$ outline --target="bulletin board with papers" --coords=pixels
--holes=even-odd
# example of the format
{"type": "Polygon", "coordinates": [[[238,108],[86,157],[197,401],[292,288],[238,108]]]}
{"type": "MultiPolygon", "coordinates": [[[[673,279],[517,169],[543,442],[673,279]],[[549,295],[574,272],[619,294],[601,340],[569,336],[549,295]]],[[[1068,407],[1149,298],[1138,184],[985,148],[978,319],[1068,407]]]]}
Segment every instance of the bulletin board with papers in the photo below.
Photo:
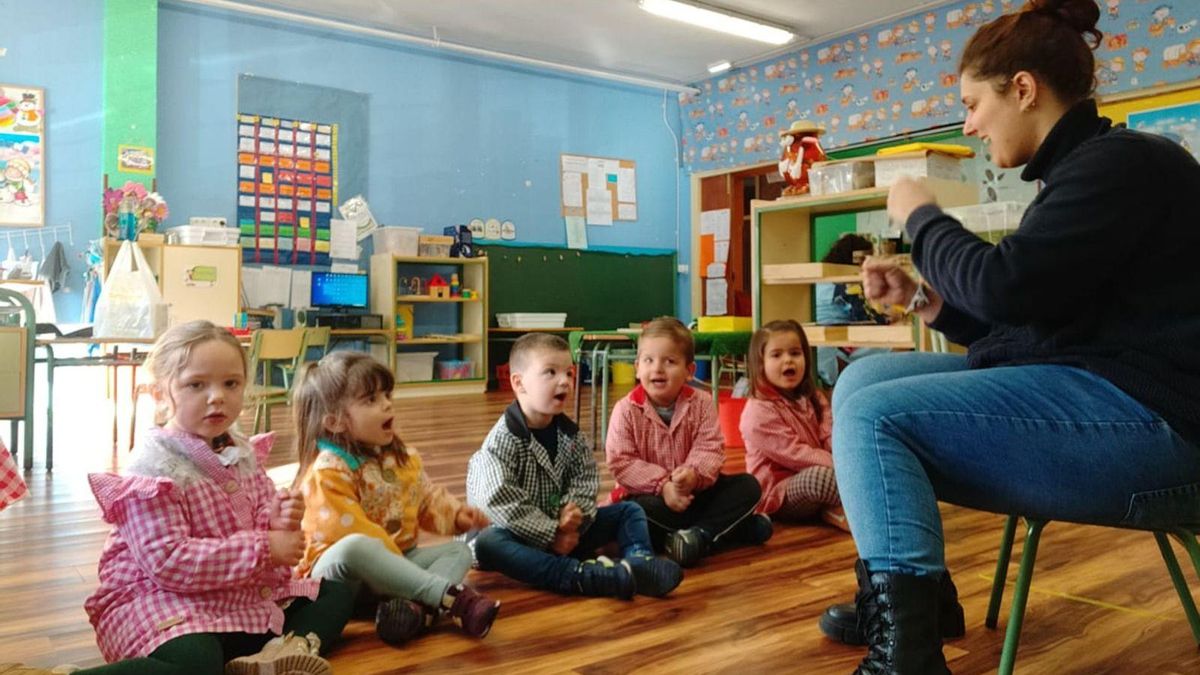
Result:
{"type": "Polygon", "coordinates": [[[585,218],[587,225],[611,225],[615,221],[637,221],[636,166],[634,161],[566,154],[562,154],[560,158],[561,190],[561,214],[567,218],[585,218]]]}

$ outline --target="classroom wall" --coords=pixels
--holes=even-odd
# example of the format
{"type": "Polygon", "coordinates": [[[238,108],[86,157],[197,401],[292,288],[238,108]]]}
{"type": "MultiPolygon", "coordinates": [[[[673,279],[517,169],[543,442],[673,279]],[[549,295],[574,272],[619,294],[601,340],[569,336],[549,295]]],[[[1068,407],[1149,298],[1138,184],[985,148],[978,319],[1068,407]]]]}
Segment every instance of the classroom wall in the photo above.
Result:
{"type": "MultiPolygon", "coordinates": [[[[382,224],[421,226],[429,233],[476,217],[510,219],[517,225],[518,243],[566,245],[560,207],[559,154],[570,153],[635,160],[637,167],[638,221],[587,227],[591,247],[676,249],[676,186],[687,182],[676,165],[676,144],[664,120],[669,120],[677,137],[680,117],[677,97],[670,94],[434,52],[428,49],[322,31],[194,6],[163,3],[159,13],[159,188],[169,201],[174,219],[195,215],[235,216],[235,132],[236,84],[239,73],[341,88],[370,96],[370,143],[367,195],[373,213],[382,224]]],[[[686,221],[686,201],[680,201],[680,218],[686,221]]],[[[681,277],[677,295],[687,298],[681,277]]]]}
{"type": "MultiPolygon", "coordinates": [[[[92,0],[55,0],[51,2],[0,0],[0,46],[8,50],[0,60],[0,82],[44,87],[46,92],[46,167],[46,224],[54,225],[72,224],[75,245],[66,247],[71,267],[70,292],[55,294],[56,311],[61,322],[77,322],[79,317],[83,266],[77,254],[86,247],[87,239],[98,236],[101,220],[100,193],[100,167],[103,112],[102,99],[102,32],[103,3],[92,0]]],[[[8,242],[3,233],[10,228],[0,227],[0,256],[7,255],[8,242]]],[[[20,254],[24,240],[13,241],[20,254]]]]}
{"type": "MultiPolygon", "coordinates": [[[[686,132],[681,146],[688,171],[757,164],[778,158],[778,132],[794,120],[811,119],[827,129],[821,143],[828,149],[961,122],[964,113],[958,99],[957,61],[967,39],[983,24],[1024,4],[1019,0],[972,0],[921,11],[753,64],[749,64],[696,84],[701,94],[679,96],[686,132]]],[[[1104,41],[1096,51],[1098,92],[1104,95],[1193,80],[1200,76],[1200,1],[1099,0],[1104,41]]]]}

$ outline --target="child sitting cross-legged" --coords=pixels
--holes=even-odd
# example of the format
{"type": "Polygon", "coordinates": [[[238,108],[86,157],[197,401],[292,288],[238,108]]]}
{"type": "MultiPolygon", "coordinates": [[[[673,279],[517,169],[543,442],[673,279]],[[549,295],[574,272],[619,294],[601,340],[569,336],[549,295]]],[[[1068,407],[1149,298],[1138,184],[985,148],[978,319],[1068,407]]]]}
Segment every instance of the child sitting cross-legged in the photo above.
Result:
{"type": "Polygon", "coordinates": [[[305,507],[297,491],[277,490],[262,466],[271,448],[271,436],[246,439],[235,429],[248,377],[243,347],[229,332],[206,321],[193,321],[171,328],[156,341],[147,363],[156,402],[169,421],[139,438],[137,453],[123,476],[93,473],[88,478],[105,521],[114,525],[99,562],[99,589],[84,603],[102,653],[107,661],[123,660],[86,673],[181,673],[241,675],[279,673],[330,673],[330,665],[319,655],[339,637],[352,611],[353,595],[349,587],[330,580],[294,579],[291,572],[305,548],[300,523],[305,507]]]}
{"type": "Polygon", "coordinates": [[[398,646],[419,634],[444,611],[459,622],[467,635],[482,638],[489,632],[500,604],[461,584],[472,562],[468,546],[458,541],[418,548],[419,528],[440,534],[457,534],[488,525],[487,518],[476,509],[462,504],[442,487],[433,485],[423,470],[421,456],[398,438],[391,396],[395,380],[388,368],[363,352],[342,351],[331,353],[305,369],[293,400],[301,468],[297,480],[307,505],[302,525],[310,540],[297,569],[298,574],[342,581],[382,597],[376,611],[376,630],[383,641],[398,646]]]}
{"type": "Polygon", "coordinates": [[[618,491],[644,508],[656,541],[662,541],[668,556],[685,568],[696,564],[718,542],[765,543],[773,532],[768,517],[753,512],[762,492],[756,479],[748,474],[721,474],[726,454],[711,396],[686,385],[695,371],[693,338],[690,331],[677,319],[665,317],[647,323],[638,340],[636,371],[640,384],[614,406],[606,441],[606,458],[618,485],[618,491]]]}
{"type": "Polygon", "coordinates": [[[563,413],[574,384],[574,366],[568,345],[561,337],[545,334],[528,334],[516,340],[510,355],[510,380],[518,400],[509,406],[468,464],[467,500],[484,511],[493,523],[474,540],[476,558],[482,569],[490,569],[539,588],[569,595],[606,596],[629,599],[636,593],[658,597],[666,595],[679,584],[684,573],[673,561],[654,557],[644,512],[635,502],[596,507],[599,476],[593,454],[574,423],[563,413]],[[595,553],[615,540],[623,557],[615,562],[595,553]]]}
{"type": "Polygon", "coordinates": [[[748,358],[751,392],[740,421],[740,431],[745,441],[747,468],[760,482],[764,494],[758,508],[761,512],[790,520],[798,520],[820,515],[823,520],[843,530],[849,530],[837,488],[831,449],[832,416],[829,398],[815,386],[808,341],[801,325],[794,320],[776,320],[764,326],[752,336],[748,358]]]}

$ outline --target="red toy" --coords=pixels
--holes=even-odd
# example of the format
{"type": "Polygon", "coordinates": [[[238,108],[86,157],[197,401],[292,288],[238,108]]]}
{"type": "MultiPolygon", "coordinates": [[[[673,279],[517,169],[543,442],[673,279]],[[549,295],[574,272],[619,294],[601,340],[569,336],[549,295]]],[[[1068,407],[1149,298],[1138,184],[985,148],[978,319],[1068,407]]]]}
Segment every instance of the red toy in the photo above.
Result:
{"type": "Polygon", "coordinates": [[[435,273],[432,277],[428,284],[428,293],[431,297],[438,298],[451,298],[450,286],[440,275],[435,273]]]}
{"type": "Polygon", "coordinates": [[[824,131],[808,120],[799,120],[792,123],[789,128],[780,132],[782,153],[778,165],[780,174],[789,185],[783,191],[783,195],[803,195],[809,192],[808,168],[815,162],[827,160],[826,156],[819,142],[819,137],[824,131]]]}

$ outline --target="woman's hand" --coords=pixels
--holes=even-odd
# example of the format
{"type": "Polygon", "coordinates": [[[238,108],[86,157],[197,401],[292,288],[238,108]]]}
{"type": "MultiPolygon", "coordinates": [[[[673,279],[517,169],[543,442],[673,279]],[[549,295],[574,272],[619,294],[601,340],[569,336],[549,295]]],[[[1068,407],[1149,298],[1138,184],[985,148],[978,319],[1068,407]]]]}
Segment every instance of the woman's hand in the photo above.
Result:
{"type": "Polygon", "coordinates": [[[898,263],[894,257],[881,257],[871,256],[866,259],[862,266],[863,288],[865,298],[870,302],[887,307],[894,305],[907,306],[916,292],[917,283],[898,263]]]}
{"type": "Polygon", "coordinates": [[[891,221],[900,227],[904,227],[912,213],[919,207],[931,204],[936,204],[936,197],[924,180],[902,175],[890,188],[887,201],[887,212],[891,221]]]}

